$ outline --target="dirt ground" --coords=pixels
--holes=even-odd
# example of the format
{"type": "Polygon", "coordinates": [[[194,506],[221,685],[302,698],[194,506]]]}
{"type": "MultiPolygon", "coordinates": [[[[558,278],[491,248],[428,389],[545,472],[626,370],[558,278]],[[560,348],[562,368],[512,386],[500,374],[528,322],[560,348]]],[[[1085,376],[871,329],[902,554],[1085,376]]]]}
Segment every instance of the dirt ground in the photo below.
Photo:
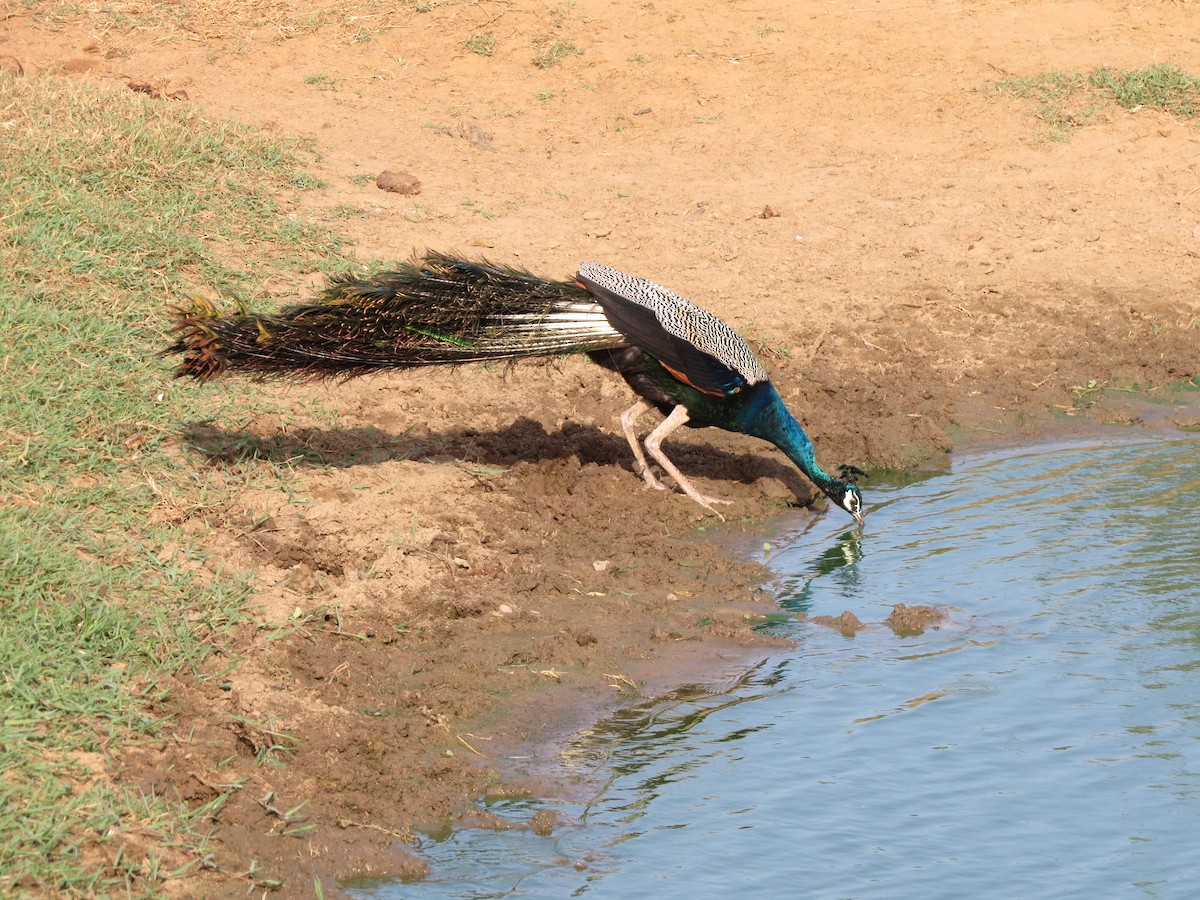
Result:
{"type": "MultiPolygon", "coordinates": [[[[813,436],[822,463],[898,468],[941,463],[953,445],[1040,432],[1075,415],[1137,428],[1139,413],[1118,398],[1081,411],[1104,387],[1158,389],[1200,373],[1200,128],[1155,111],[1107,109],[1065,142],[1047,141],[1033,107],[989,89],[998,78],[1169,62],[1200,74],[1200,5],[1184,2],[791,2],[458,2],[325,4],[320,14],[281,2],[104,5],[106,18],[92,19],[88,4],[11,4],[0,25],[6,67],[137,85],[170,102],[315,140],[328,190],[309,193],[307,214],[342,229],[360,259],[398,259],[425,247],[476,254],[558,278],[593,260],[660,282],[720,315],[757,344],[784,398],[813,436]],[[385,169],[416,176],[419,195],[381,192],[374,180],[385,169]]],[[[490,822],[473,805],[484,793],[571,791],[553,765],[559,740],[619,703],[727,672],[772,650],[749,626],[774,608],[765,571],[725,549],[813,500],[782,454],[749,438],[704,431],[675,440],[674,459],[703,492],[734,499],[724,525],[684,497],[644,490],[614,418],[632,401],[621,381],[580,358],[497,372],[476,368],[391,375],[334,386],[263,387],[295,410],[288,418],[181,426],[181,441],[220,457],[253,446],[266,464],[289,460],[301,469],[298,488],[231,495],[225,508],[186,523],[219,564],[253,572],[258,619],[224,683],[181,681],[171,702],[182,726],[176,742],[129,753],[116,778],[202,804],[230,795],[212,820],[216,868],[169,884],[179,896],[219,896],[276,878],[293,897],[356,875],[422,875],[425,865],[408,843],[416,830],[490,822]],[[307,412],[312,395],[339,412],[334,423],[307,412]],[[286,816],[302,801],[307,831],[286,816]]],[[[279,284],[262,306],[299,299],[315,284],[279,284]]]]}

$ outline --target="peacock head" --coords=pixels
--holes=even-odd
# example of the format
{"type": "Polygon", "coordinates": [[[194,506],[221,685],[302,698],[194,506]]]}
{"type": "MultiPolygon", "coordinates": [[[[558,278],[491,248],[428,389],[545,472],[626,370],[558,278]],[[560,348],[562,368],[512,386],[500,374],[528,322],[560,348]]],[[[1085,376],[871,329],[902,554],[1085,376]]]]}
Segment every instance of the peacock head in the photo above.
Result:
{"type": "Polygon", "coordinates": [[[863,525],[865,521],[865,514],[861,491],[854,482],[860,477],[866,477],[866,472],[852,465],[843,465],[839,467],[842,480],[831,479],[829,485],[823,488],[828,497],[852,516],[858,525],[863,525]]]}
{"type": "Polygon", "coordinates": [[[856,485],[849,483],[835,480],[824,490],[828,497],[835,503],[851,515],[859,526],[864,525],[865,519],[861,491],[856,485]]]}

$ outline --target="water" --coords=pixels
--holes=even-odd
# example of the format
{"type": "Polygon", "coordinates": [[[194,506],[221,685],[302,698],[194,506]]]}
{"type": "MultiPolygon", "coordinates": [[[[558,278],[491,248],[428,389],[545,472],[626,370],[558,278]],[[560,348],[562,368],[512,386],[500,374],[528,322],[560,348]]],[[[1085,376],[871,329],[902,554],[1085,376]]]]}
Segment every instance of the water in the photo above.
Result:
{"type": "MultiPolygon", "coordinates": [[[[770,562],[781,575],[784,608],[816,615],[852,611],[865,622],[882,622],[895,602],[950,607],[951,621],[918,637],[901,637],[879,624],[852,636],[793,618],[769,627],[798,643],[730,683],[685,691],[670,700],[627,711],[578,740],[568,758],[608,780],[589,803],[548,804],[568,823],[546,838],[523,831],[461,831],[424,847],[433,875],[426,883],[365,885],[351,892],[361,898],[593,897],[598,898],[731,897],[879,898],[1042,897],[1192,897],[1200,884],[1200,439],[1161,435],[1145,441],[1047,446],[959,461],[951,473],[913,484],[870,489],[868,527],[860,538],[835,514],[775,540],[770,562]]],[[[526,821],[536,805],[508,802],[493,810],[526,821]]]]}

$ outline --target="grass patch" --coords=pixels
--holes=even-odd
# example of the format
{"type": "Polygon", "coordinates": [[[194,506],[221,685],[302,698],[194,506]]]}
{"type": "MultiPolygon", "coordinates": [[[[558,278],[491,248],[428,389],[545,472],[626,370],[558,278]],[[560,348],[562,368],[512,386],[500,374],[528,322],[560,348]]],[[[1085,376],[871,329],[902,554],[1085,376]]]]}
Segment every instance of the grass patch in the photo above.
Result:
{"type": "Polygon", "coordinates": [[[219,392],[201,392],[170,380],[169,364],[155,356],[165,341],[165,304],[181,301],[201,285],[244,303],[270,278],[298,280],[316,257],[335,267],[336,237],[283,214],[289,196],[316,183],[302,169],[303,152],[243,127],[211,122],[184,107],[52,78],[0,78],[0,328],[5,336],[0,383],[0,842],[0,894],[155,894],[173,866],[205,864],[204,839],[191,828],[194,814],[170,798],[150,798],[112,783],[107,768],[111,749],[160,734],[169,710],[167,680],[178,674],[205,678],[205,662],[241,619],[248,584],[238,575],[208,576],[180,523],[238,488],[236,470],[213,474],[177,448],[180,424],[250,410],[251,388],[231,384],[219,392]]]}
{"type": "Polygon", "coordinates": [[[1128,109],[1150,108],[1157,109],[1185,118],[1194,117],[1200,104],[1200,79],[1190,75],[1175,66],[1163,64],[1132,71],[1120,71],[1109,68],[1101,68],[1094,71],[1089,78],[1089,83],[1094,87],[1109,94],[1122,107],[1128,109]]]}
{"type": "Polygon", "coordinates": [[[994,84],[995,90],[1021,100],[1033,100],[1037,104],[1034,116],[1044,123],[1048,130],[1041,135],[1042,139],[1057,141],[1068,141],[1071,133],[1091,120],[1097,113],[1094,99],[1087,90],[1088,82],[1086,75],[1054,72],[1032,76],[1002,80],[994,84]]]}
{"type": "Polygon", "coordinates": [[[994,90],[1021,100],[1033,100],[1036,104],[1035,116],[1046,124],[1048,130],[1040,136],[1043,140],[1068,141],[1073,132],[1093,120],[1107,108],[1116,105],[1129,110],[1156,109],[1184,118],[1194,118],[1200,105],[1200,80],[1171,64],[1161,64],[1136,70],[1123,71],[1104,67],[1093,70],[1090,74],[1054,72],[999,81],[994,84],[994,90]]]}
{"type": "Polygon", "coordinates": [[[1113,106],[1131,110],[1158,109],[1184,119],[1193,118],[1200,103],[1200,80],[1175,66],[1164,64],[1125,72],[1103,67],[1086,74],[1077,72],[1046,72],[1022,78],[1007,78],[991,86],[996,91],[1021,100],[1037,103],[1033,115],[1044,122],[1046,129],[1038,139],[1067,142],[1073,134],[1113,106]]]}
{"type": "Polygon", "coordinates": [[[495,35],[491,33],[482,34],[478,33],[470,36],[465,42],[464,45],[467,50],[478,55],[489,57],[493,56],[495,48],[495,35]]]}
{"type": "Polygon", "coordinates": [[[337,90],[336,80],[325,73],[317,73],[304,78],[304,83],[315,86],[318,90],[327,91],[337,90]]]}
{"type": "Polygon", "coordinates": [[[547,69],[559,64],[564,59],[573,55],[582,55],[583,51],[570,41],[562,40],[555,40],[544,44],[534,57],[534,63],[538,68],[547,69]]]}

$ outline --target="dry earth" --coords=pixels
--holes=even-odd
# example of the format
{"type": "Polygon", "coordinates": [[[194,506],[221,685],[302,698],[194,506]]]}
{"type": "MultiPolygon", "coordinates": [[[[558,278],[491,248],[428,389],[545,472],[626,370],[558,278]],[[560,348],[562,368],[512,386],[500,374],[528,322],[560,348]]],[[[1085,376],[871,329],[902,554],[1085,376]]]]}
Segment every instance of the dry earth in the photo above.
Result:
{"type": "MultiPolygon", "coordinates": [[[[3,14],[0,53],[8,69],[86,77],[316,141],[327,192],[312,192],[305,214],[343,229],[360,259],[395,259],[426,247],[475,253],[557,277],[592,259],[663,283],[721,315],[754,341],[825,462],[901,468],[939,460],[954,442],[1040,431],[1076,408],[1087,385],[1160,389],[1200,373],[1200,129],[1162,113],[1109,108],[1066,142],[1046,141],[1033,107],[990,89],[1002,77],[1170,62],[1200,73],[1200,6],[1182,2],[756,2],[474,2],[204,3],[11,4],[3,14]],[[416,177],[420,194],[382,193],[374,184],[385,169],[416,177]]],[[[754,528],[810,494],[777,451],[744,437],[704,432],[679,439],[674,457],[704,491],[735,500],[725,526],[682,497],[643,490],[613,420],[631,400],[617,378],[574,358],[549,365],[402,374],[331,387],[263,388],[295,408],[287,421],[181,423],[182,441],[208,450],[218,480],[223,452],[254,446],[266,464],[289,459],[301,470],[296,488],[230,496],[223,508],[190,518],[186,527],[221,563],[254,571],[260,623],[238,648],[247,660],[220,686],[179,682],[172,707],[186,726],[172,744],[129,753],[113,777],[202,804],[246,778],[213,822],[218,869],[170,885],[180,896],[228,895],[255,859],[259,877],[284,879],[288,897],[358,874],[422,874],[423,862],[404,843],[414,828],[487,820],[472,805],[488,789],[566,790],[552,766],[556,740],[637,691],[642,697],[768,653],[747,623],[773,608],[758,567],[732,559],[713,538],[754,528]],[[313,830],[290,837],[277,813],[303,802],[313,830]],[[286,767],[254,763],[281,737],[289,735],[286,767]],[[335,423],[308,413],[312,394],[337,411],[335,423]],[[520,773],[509,757],[533,756],[520,773]]],[[[297,299],[315,285],[277,283],[262,305],[297,299]]],[[[1101,419],[1138,427],[1132,406],[1107,401],[1101,419]]]]}

